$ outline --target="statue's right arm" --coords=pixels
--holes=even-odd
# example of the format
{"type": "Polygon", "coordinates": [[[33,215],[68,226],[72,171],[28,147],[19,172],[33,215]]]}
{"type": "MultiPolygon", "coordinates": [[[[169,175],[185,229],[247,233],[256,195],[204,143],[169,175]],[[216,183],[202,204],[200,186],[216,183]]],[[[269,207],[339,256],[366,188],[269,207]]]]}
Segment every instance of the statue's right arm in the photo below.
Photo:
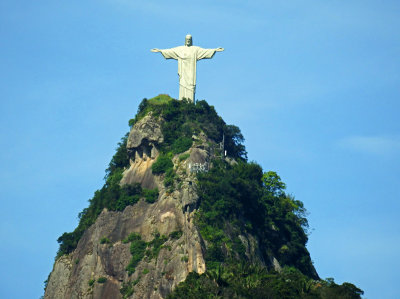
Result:
{"type": "Polygon", "coordinates": [[[161,50],[156,48],[154,48],[149,51],[154,52],[156,52],[154,53],[161,52],[161,50]]]}

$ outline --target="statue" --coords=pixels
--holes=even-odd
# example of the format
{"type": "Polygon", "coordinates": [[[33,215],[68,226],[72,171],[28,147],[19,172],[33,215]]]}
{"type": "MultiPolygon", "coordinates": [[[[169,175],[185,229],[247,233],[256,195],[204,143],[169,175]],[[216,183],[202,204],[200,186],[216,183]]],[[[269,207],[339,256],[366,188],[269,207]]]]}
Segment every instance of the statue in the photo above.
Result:
{"type": "Polygon", "coordinates": [[[192,35],[186,35],[185,41],[185,45],[169,49],[151,49],[152,52],[160,52],[167,59],[174,59],[178,60],[179,90],[179,98],[181,101],[184,97],[190,101],[194,102],[195,98],[196,76],[196,64],[197,60],[205,59],[209,59],[214,56],[215,52],[219,52],[225,50],[221,47],[214,49],[205,49],[192,45],[192,35]]]}

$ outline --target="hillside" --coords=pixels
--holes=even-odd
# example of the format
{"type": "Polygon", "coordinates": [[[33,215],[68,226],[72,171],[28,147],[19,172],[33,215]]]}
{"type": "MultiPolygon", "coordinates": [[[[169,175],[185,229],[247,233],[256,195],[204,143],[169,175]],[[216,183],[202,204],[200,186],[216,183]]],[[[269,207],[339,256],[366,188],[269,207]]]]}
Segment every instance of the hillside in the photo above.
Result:
{"type": "Polygon", "coordinates": [[[135,117],[129,121],[130,131],[121,141],[106,171],[105,184],[89,201],[89,206],[80,213],[78,226],[72,233],[64,233],[58,240],[60,246],[53,269],[46,283],[45,298],[361,298],[362,291],[350,283],[336,284],[332,279],[320,280],[306,247],[308,241],[306,211],[302,202],[285,193],[285,185],[276,172],[263,170],[260,165],[248,161],[243,137],[239,128],[225,123],[212,106],[201,100],[195,104],[175,100],[164,94],[152,99],[142,101],[135,117]]]}

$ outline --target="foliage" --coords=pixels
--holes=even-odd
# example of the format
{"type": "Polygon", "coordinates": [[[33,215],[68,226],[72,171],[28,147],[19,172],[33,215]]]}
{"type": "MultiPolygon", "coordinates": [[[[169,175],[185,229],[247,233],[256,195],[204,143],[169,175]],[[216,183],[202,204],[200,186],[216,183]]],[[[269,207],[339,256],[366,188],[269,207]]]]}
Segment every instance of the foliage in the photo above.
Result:
{"type": "Polygon", "coordinates": [[[141,240],[141,238],[140,234],[134,232],[130,234],[129,233],[128,237],[127,237],[122,241],[124,244],[137,240],[141,240]]]}
{"type": "Polygon", "coordinates": [[[186,151],[191,147],[193,142],[192,139],[193,138],[185,137],[181,136],[175,140],[171,146],[172,152],[175,154],[179,154],[186,151]]]}
{"type": "Polygon", "coordinates": [[[173,169],[174,164],[173,163],[171,157],[172,157],[172,153],[168,153],[170,154],[160,154],[157,159],[156,162],[153,163],[152,168],[152,172],[155,174],[160,174],[165,173],[164,182],[165,187],[169,187],[168,190],[170,193],[173,189],[173,185],[176,178],[177,177],[175,172],[173,169]]]}
{"type": "Polygon", "coordinates": [[[106,177],[107,177],[119,169],[123,169],[125,167],[129,165],[129,157],[127,151],[126,145],[127,143],[127,139],[129,135],[129,132],[125,134],[125,135],[118,144],[118,146],[116,150],[116,152],[112,158],[107,169],[106,170],[106,177]]]}
{"type": "Polygon", "coordinates": [[[195,272],[190,272],[185,281],[179,284],[172,293],[169,294],[167,298],[170,299],[181,299],[185,298],[190,299],[199,299],[218,298],[217,296],[219,292],[218,286],[212,281],[205,276],[207,275],[200,275],[195,272]]]}
{"type": "Polygon", "coordinates": [[[168,169],[165,175],[164,182],[164,186],[167,187],[171,187],[167,189],[169,190],[167,191],[172,192],[173,190],[173,185],[175,181],[177,178],[177,176],[173,168],[169,168],[171,169],[168,169]]]}
{"type": "Polygon", "coordinates": [[[224,147],[227,152],[228,156],[239,157],[243,159],[243,160],[247,160],[247,153],[243,144],[244,140],[244,138],[240,130],[237,126],[232,125],[228,125],[224,127],[225,144],[224,147]]]}
{"type": "Polygon", "coordinates": [[[154,235],[154,239],[147,244],[150,249],[151,247],[151,250],[147,250],[146,254],[150,259],[157,258],[162,247],[162,246],[168,239],[167,237],[163,235],[161,237],[160,235],[157,231],[154,235]]]}
{"type": "Polygon", "coordinates": [[[229,258],[234,258],[244,257],[244,248],[240,241],[235,236],[241,232],[247,231],[257,236],[265,254],[270,253],[277,257],[281,265],[295,266],[304,273],[313,277],[317,277],[307,250],[305,246],[308,239],[305,230],[308,224],[304,216],[305,210],[301,202],[284,193],[285,185],[276,173],[270,172],[263,174],[261,167],[254,163],[240,162],[233,166],[217,159],[208,173],[198,173],[198,186],[200,201],[199,211],[196,220],[203,238],[209,241],[206,256],[207,266],[213,268],[218,263],[223,262],[229,258]]]}
{"type": "Polygon", "coordinates": [[[88,284],[90,287],[94,285],[95,281],[95,279],[90,279],[88,283],[88,284]]]}
{"type": "Polygon", "coordinates": [[[323,299],[338,298],[361,298],[363,291],[348,283],[328,285],[326,281],[319,281],[313,280],[303,274],[295,268],[284,268],[282,273],[270,271],[263,267],[254,265],[239,263],[231,263],[224,266],[220,264],[218,267],[201,275],[191,272],[187,277],[185,281],[179,284],[167,299],[188,298],[249,298],[253,299],[276,298],[319,298],[323,299]]]}
{"type": "Polygon", "coordinates": [[[99,283],[105,283],[107,280],[107,278],[105,277],[99,277],[97,281],[99,283]]]}
{"type": "Polygon", "coordinates": [[[146,202],[150,203],[154,203],[158,198],[159,194],[159,192],[158,188],[150,189],[143,188],[142,193],[144,197],[146,202]]]}
{"type": "Polygon", "coordinates": [[[132,233],[126,238],[121,242],[126,243],[131,242],[130,250],[132,257],[126,269],[129,275],[133,274],[135,271],[135,269],[141,260],[146,256],[150,259],[157,258],[160,251],[163,245],[168,239],[167,237],[156,232],[152,241],[146,242],[142,240],[140,234],[136,233],[132,233]]]}
{"type": "Polygon", "coordinates": [[[183,232],[179,230],[180,231],[174,231],[169,234],[169,237],[172,239],[178,239],[182,236],[183,232]]]}
{"type": "Polygon", "coordinates": [[[190,154],[189,153],[185,153],[179,156],[179,160],[180,162],[185,160],[190,157],[190,154]]]}
{"type": "Polygon", "coordinates": [[[133,295],[134,291],[134,284],[133,282],[129,282],[127,283],[123,282],[122,285],[122,289],[121,287],[120,292],[123,296],[123,299],[127,299],[128,298],[132,295],[133,295]]]}
{"type": "Polygon", "coordinates": [[[70,253],[75,249],[79,241],[85,230],[95,222],[98,216],[104,208],[114,211],[123,211],[127,206],[132,205],[138,202],[140,198],[144,197],[147,202],[151,203],[156,201],[158,197],[158,189],[142,189],[139,183],[128,185],[120,186],[123,170],[129,165],[129,161],[126,150],[127,135],[125,135],[116,151],[116,153],[112,159],[106,172],[106,181],[103,187],[95,192],[93,198],[89,200],[89,207],[84,209],[78,216],[79,220],[78,226],[72,233],[65,233],[61,236],[57,240],[60,245],[56,258],[60,257],[61,255],[70,253]]]}
{"type": "Polygon", "coordinates": [[[129,275],[134,274],[135,270],[136,267],[143,258],[145,256],[145,252],[147,245],[147,243],[140,238],[140,239],[135,239],[131,241],[130,250],[130,252],[132,256],[130,261],[126,269],[127,270],[129,275]]]}
{"type": "Polygon", "coordinates": [[[76,247],[85,230],[94,223],[98,216],[104,208],[111,210],[122,210],[128,205],[134,204],[139,198],[135,192],[138,191],[140,186],[136,186],[131,188],[121,188],[119,184],[122,177],[122,173],[125,167],[129,166],[129,160],[126,148],[128,133],[121,140],[111,161],[106,171],[105,182],[104,186],[99,190],[96,191],[93,198],[89,200],[89,207],[84,209],[78,216],[79,220],[78,226],[73,232],[62,234],[57,240],[60,245],[56,258],[73,251],[76,247]]]}
{"type": "Polygon", "coordinates": [[[155,162],[153,163],[152,168],[152,172],[155,174],[161,174],[167,172],[168,170],[173,168],[173,163],[170,155],[160,154],[155,162]]]}
{"type": "Polygon", "coordinates": [[[100,244],[108,244],[112,242],[106,237],[102,237],[100,241],[100,244]]]}
{"type": "Polygon", "coordinates": [[[154,117],[160,117],[164,120],[162,123],[162,131],[164,138],[164,142],[161,146],[162,153],[172,152],[176,154],[186,151],[192,144],[192,136],[203,132],[212,140],[217,143],[221,142],[224,134],[226,149],[230,157],[245,160],[247,155],[243,143],[244,139],[238,127],[226,125],[220,116],[216,112],[213,106],[211,106],[204,100],[194,103],[184,100],[178,101],[171,98],[166,95],[159,95],[159,96],[141,103],[142,107],[138,112],[133,123],[138,121],[146,115],[151,112],[154,117]]]}
{"type": "Polygon", "coordinates": [[[139,184],[121,187],[119,183],[122,177],[122,169],[117,169],[107,177],[106,183],[101,189],[96,191],[93,198],[89,200],[90,204],[89,207],[84,209],[78,216],[80,221],[77,228],[72,233],[65,233],[57,240],[60,244],[60,247],[57,256],[58,257],[73,251],[76,247],[80,238],[85,230],[94,223],[98,216],[104,208],[115,211],[123,211],[125,207],[136,203],[142,196],[142,190],[139,184]]]}
{"type": "Polygon", "coordinates": [[[286,185],[281,180],[281,179],[277,173],[272,171],[267,171],[269,172],[264,173],[262,177],[262,180],[265,191],[269,194],[273,196],[279,196],[277,197],[284,195],[284,190],[286,189],[286,185]]]}
{"type": "Polygon", "coordinates": [[[47,278],[44,282],[44,291],[46,291],[48,283],[49,282],[51,273],[50,272],[47,278]]]}
{"type": "MultiPolygon", "coordinates": [[[[241,160],[246,160],[246,152],[243,143],[244,139],[238,128],[234,126],[228,126],[216,112],[213,106],[208,105],[206,101],[199,101],[195,104],[187,101],[178,101],[171,98],[167,95],[160,95],[149,100],[145,99],[140,103],[136,117],[128,122],[131,127],[147,114],[151,112],[154,117],[161,117],[162,121],[162,131],[165,143],[161,144],[161,154],[152,167],[153,173],[158,174],[166,173],[164,184],[168,187],[168,191],[172,192],[177,176],[173,170],[172,155],[186,151],[192,144],[192,136],[203,132],[212,140],[217,143],[222,141],[224,134],[226,148],[230,157],[241,160]]],[[[143,195],[139,185],[121,187],[119,183],[125,168],[129,166],[129,157],[126,147],[128,132],[118,144],[115,154],[112,158],[106,171],[104,186],[95,192],[93,198],[89,200],[89,207],[85,208],[78,216],[79,224],[73,232],[62,234],[57,240],[60,245],[56,258],[73,251],[76,247],[85,230],[94,223],[98,216],[104,208],[115,211],[123,211],[125,207],[136,203],[143,195]]],[[[151,203],[155,198],[155,192],[144,191],[146,200],[151,203]]],[[[187,159],[188,155],[182,155],[181,160],[187,159]]]]}

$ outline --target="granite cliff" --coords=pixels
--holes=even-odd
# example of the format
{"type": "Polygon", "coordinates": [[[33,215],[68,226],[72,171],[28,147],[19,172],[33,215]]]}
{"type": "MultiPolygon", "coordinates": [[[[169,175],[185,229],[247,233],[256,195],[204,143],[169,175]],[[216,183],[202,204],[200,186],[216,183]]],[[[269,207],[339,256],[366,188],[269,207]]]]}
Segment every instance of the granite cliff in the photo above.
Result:
{"type": "MultiPolygon", "coordinates": [[[[317,290],[319,278],[305,247],[307,240],[304,218],[300,217],[287,220],[280,220],[266,208],[264,213],[259,207],[288,204],[287,213],[290,217],[303,208],[301,203],[290,198],[283,193],[284,185],[273,173],[263,175],[260,166],[246,162],[246,152],[242,143],[243,137],[237,127],[227,125],[216,113],[213,107],[203,101],[196,104],[173,100],[167,96],[161,95],[150,100],[143,101],[135,118],[130,121],[131,128],[129,133],[122,141],[107,171],[106,182],[103,188],[97,191],[88,208],[79,215],[80,223],[75,232],[63,234],[59,239],[60,248],[52,271],[46,283],[45,298],[168,298],[184,298],[179,292],[171,293],[190,273],[206,277],[219,290],[215,296],[249,298],[248,295],[239,295],[240,291],[227,290],[229,278],[219,286],[219,280],[214,275],[226,265],[242,264],[255,265],[278,276],[289,266],[300,270],[298,275],[314,283],[313,287],[317,290]],[[243,204],[239,207],[232,203],[230,207],[224,193],[218,194],[209,188],[221,188],[215,180],[219,170],[221,174],[220,182],[232,175],[228,182],[239,181],[225,193],[243,204]],[[224,208],[211,207],[210,198],[221,199],[218,203],[224,208]],[[267,195],[258,190],[267,189],[270,182],[275,182],[267,195]],[[247,186],[244,178],[257,181],[254,186],[247,186]],[[295,228],[284,228],[294,222],[295,228]],[[239,190],[236,196],[232,190],[239,190]],[[254,199],[263,197],[263,201],[254,199]]],[[[253,298],[262,298],[264,293],[257,293],[253,298]]]]}

